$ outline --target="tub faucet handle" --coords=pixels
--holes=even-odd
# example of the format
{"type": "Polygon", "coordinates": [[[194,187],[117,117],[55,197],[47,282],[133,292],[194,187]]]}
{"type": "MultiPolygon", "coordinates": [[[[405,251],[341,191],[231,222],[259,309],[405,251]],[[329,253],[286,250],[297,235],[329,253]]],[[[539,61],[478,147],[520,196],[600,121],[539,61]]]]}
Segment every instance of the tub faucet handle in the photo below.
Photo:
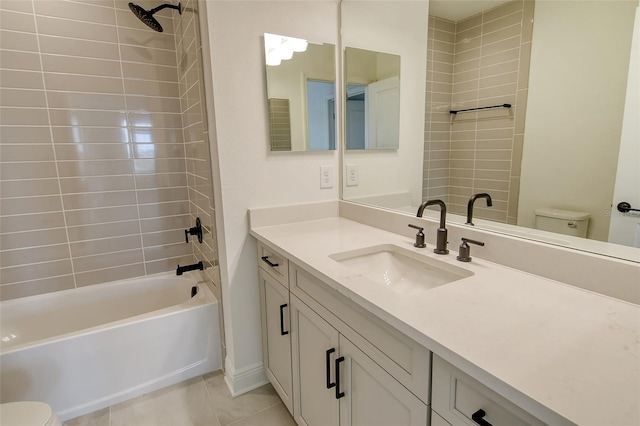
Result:
{"type": "Polygon", "coordinates": [[[198,216],[196,219],[196,226],[185,230],[185,237],[186,243],[189,243],[189,235],[196,236],[197,236],[199,244],[203,242],[203,234],[201,222],[198,216]]]}

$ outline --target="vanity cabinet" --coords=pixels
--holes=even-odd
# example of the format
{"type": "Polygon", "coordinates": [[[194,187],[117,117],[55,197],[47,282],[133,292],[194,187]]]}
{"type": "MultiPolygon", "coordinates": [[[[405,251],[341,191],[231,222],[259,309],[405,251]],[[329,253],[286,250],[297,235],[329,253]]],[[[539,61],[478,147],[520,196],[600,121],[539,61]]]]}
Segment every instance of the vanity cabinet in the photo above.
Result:
{"type": "Polygon", "coordinates": [[[259,270],[265,373],[299,425],[313,426],[346,425],[427,425],[429,408],[430,352],[390,326],[337,293],[320,280],[312,276],[262,244],[259,244],[259,270]],[[274,276],[272,268],[280,268],[278,277],[274,276]],[[288,263],[288,271],[284,272],[280,267],[288,263]]]}
{"type": "Polygon", "coordinates": [[[541,425],[545,424],[487,387],[434,354],[433,361],[432,425],[472,426],[483,425],[541,425]]]}
{"type": "Polygon", "coordinates": [[[294,416],[297,423],[304,426],[345,425],[427,425],[427,406],[378,365],[359,348],[299,299],[292,295],[292,332],[294,379],[294,416]]]}
{"type": "Polygon", "coordinates": [[[259,266],[259,281],[260,299],[262,320],[263,360],[266,374],[284,403],[291,412],[293,408],[292,393],[293,388],[292,375],[291,341],[290,322],[290,302],[288,286],[284,285],[282,275],[272,275],[273,268],[279,268],[283,263],[283,258],[270,263],[277,266],[271,266],[265,262],[265,266],[259,266]]]}

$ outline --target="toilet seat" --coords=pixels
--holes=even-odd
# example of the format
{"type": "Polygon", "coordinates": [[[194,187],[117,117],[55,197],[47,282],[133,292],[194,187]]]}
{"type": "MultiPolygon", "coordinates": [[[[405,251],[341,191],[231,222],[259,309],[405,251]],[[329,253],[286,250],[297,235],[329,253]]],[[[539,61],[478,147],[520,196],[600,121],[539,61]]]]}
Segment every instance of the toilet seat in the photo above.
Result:
{"type": "Polygon", "coordinates": [[[0,404],[0,426],[61,426],[61,422],[48,404],[40,402],[24,401],[16,402],[0,404]]]}

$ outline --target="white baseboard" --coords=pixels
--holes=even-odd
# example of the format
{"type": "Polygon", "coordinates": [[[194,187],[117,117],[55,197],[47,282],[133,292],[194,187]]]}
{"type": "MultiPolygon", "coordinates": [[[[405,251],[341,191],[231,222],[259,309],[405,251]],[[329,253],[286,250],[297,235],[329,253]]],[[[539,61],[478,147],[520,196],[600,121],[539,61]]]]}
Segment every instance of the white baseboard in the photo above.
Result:
{"type": "Polygon", "coordinates": [[[237,371],[231,362],[228,358],[225,361],[225,381],[233,397],[241,395],[266,384],[269,382],[264,372],[264,366],[262,362],[257,363],[250,365],[238,370],[237,371]]]}

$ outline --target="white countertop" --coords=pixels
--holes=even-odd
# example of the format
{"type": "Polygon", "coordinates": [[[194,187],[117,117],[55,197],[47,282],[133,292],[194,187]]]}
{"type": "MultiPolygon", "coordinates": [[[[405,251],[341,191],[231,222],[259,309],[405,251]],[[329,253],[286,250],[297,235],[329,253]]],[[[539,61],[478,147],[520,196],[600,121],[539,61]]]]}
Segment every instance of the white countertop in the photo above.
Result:
{"type": "Polygon", "coordinates": [[[547,423],[571,422],[576,424],[611,425],[615,424],[640,425],[640,306],[604,296],[475,258],[469,263],[458,262],[454,250],[445,256],[433,254],[431,245],[425,249],[414,248],[412,239],[342,218],[324,219],[250,229],[253,236],[280,252],[302,268],[467,373],[547,423]],[[431,289],[402,293],[359,277],[355,280],[353,272],[330,258],[331,254],[372,246],[379,244],[392,244],[471,271],[473,276],[431,289]]]}

